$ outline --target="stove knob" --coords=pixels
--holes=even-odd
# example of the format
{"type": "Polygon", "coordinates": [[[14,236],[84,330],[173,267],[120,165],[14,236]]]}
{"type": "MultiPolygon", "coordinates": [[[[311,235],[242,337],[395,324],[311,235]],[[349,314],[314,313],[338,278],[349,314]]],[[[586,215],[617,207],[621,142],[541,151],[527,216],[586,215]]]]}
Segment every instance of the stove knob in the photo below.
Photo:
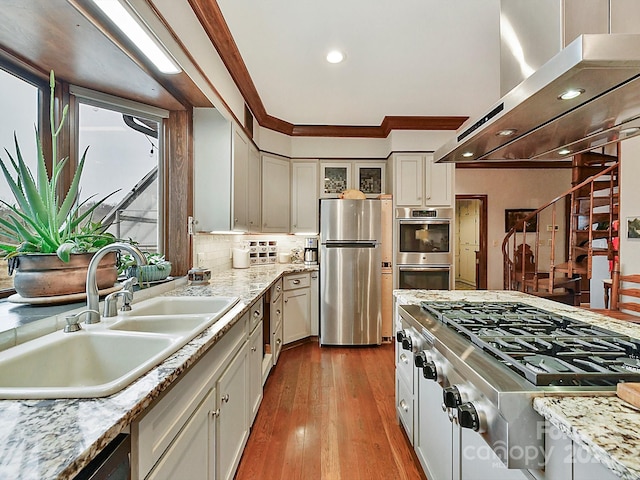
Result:
{"type": "Polygon", "coordinates": [[[467,402],[458,406],[458,424],[464,428],[468,428],[481,433],[485,430],[484,428],[482,415],[471,402],[467,402]]]}
{"type": "Polygon", "coordinates": [[[396,339],[398,343],[402,343],[405,338],[407,337],[405,330],[398,330],[396,334],[396,339]]]}
{"type": "Polygon", "coordinates": [[[423,369],[423,376],[425,379],[437,381],[438,379],[438,372],[436,364],[432,361],[430,360],[422,367],[423,369]]]}
{"type": "Polygon", "coordinates": [[[423,368],[430,360],[430,355],[425,351],[421,351],[417,353],[416,353],[414,357],[414,361],[415,367],[419,368],[423,368]]]}
{"type": "Polygon", "coordinates": [[[411,336],[409,335],[405,335],[405,337],[402,341],[402,348],[405,350],[412,351],[413,347],[413,340],[411,336]]]}
{"type": "Polygon", "coordinates": [[[458,387],[454,386],[450,386],[443,389],[443,402],[446,407],[451,408],[455,408],[462,404],[462,398],[458,387]]]}

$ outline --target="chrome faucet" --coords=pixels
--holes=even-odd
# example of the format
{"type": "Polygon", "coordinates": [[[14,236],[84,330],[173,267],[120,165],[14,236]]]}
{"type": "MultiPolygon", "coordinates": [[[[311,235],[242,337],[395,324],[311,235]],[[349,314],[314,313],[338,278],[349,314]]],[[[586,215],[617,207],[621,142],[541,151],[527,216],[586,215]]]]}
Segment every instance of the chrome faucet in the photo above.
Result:
{"type": "Polygon", "coordinates": [[[116,252],[122,250],[126,251],[134,257],[138,266],[148,264],[144,255],[137,247],[130,244],[121,242],[116,242],[103,247],[94,254],[88,266],[86,284],[87,308],[89,311],[86,317],[85,324],[91,324],[100,322],[99,303],[99,296],[96,277],[97,275],[98,264],[105,255],[110,252],[116,252]]]}

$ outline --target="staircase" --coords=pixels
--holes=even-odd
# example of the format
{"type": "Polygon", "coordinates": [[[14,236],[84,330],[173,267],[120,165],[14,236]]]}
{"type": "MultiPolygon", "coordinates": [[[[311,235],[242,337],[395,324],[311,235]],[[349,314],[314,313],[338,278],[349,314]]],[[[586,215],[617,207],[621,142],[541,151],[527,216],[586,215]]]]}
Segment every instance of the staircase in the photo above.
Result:
{"type": "Polygon", "coordinates": [[[577,155],[573,159],[572,188],[547,204],[532,212],[510,230],[503,241],[504,277],[504,289],[517,290],[575,305],[589,301],[589,280],[592,276],[592,258],[598,255],[607,255],[611,261],[617,256],[617,247],[619,200],[618,186],[619,174],[619,164],[617,156],[590,152],[577,155]]]}

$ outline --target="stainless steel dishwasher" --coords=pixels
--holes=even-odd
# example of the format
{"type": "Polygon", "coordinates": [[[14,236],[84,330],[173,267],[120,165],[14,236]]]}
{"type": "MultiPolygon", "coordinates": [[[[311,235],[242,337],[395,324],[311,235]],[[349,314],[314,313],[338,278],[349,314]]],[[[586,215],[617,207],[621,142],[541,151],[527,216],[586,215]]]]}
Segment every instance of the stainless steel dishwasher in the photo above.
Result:
{"type": "Polygon", "coordinates": [[[131,446],[130,435],[126,434],[120,434],[95,457],[73,480],[128,480],[131,478],[130,471],[130,454],[131,446]]]}

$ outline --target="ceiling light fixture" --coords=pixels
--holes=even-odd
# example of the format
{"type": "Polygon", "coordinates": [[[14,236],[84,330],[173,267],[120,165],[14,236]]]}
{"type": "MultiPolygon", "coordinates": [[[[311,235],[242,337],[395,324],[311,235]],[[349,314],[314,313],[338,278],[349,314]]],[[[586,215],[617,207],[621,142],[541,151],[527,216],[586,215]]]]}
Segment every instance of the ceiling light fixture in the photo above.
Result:
{"type": "Polygon", "coordinates": [[[579,96],[585,92],[585,90],[580,88],[576,89],[570,89],[564,92],[560,95],[559,94],[558,99],[564,100],[568,100],[573,99],[579,96]]]}
{"type": "Polygon", "coordinates": [[[563,155],[567,155],[571,153],[571,150],[565,148],[558,151],[558,154],[563,155]]]}
{"type": "Polygon", "coordinates": [[[496,134],[496,136],[510,136],[514,135],[517,131],[516,129],[511,128],[507,129],[499,130],[496,134]]]}
{"type": "Polygon", "coordinates": [[[345,54],[342,52],[338,50],[332,50],[327,54],[326,58],[327,62],[334,64],[341,63],[345,58],[345,54]]]}
{"type": "Polygon", "coordinates": [[[462,157],[469,158],[473,156],[473,152],[465,152],[461,155],[464,156],[462,157]]]}
{"type": "Polygon", "coordinates": [[[626,136],[632,135],[636,133],[640,130],[640,127],[630,127],[620,130],[620,134],[626,136]]]}
{"type": "Polygon", "coordinates": [[[182,71],[164,50],[159,43],[143,24],[141,20],[137,18],[117,0],[92,0],[95,4],[136,46],[156,67],[161,72],[167,74],[175,74],[182,71]]]}

